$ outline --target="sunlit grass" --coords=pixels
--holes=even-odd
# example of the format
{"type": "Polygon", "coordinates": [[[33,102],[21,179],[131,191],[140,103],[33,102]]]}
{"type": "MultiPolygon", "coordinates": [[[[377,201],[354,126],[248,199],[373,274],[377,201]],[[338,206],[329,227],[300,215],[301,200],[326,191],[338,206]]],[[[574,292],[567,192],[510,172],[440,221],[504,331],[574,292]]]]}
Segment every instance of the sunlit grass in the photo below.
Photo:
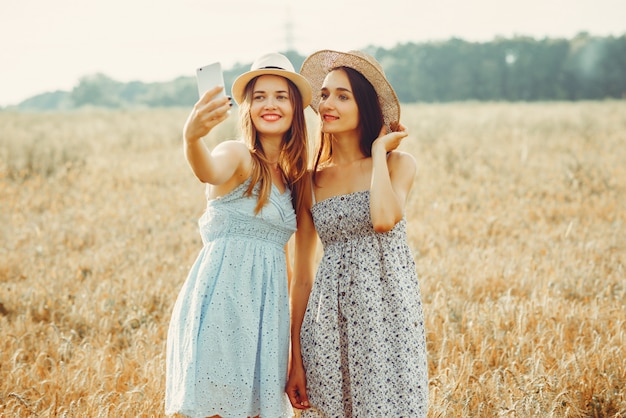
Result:
{"type": "MultiPolygon", "coordinates": [[[[412,135],[401,147],[415,156],[420,166],[407,210],[410,244],[415,254],[426,314],[429,357],[430,417],[626,416],[626,149],[626,102],[612,101],[599,103],[411,105],[403,107],[403,121],[412,135]]],[[[178,291],[201,244],[195,224],[204,207],[203,189],[184,162],[180,134],[188,109],[173,110],[113,111],[92,110],[72,113],[28,114],[0,113],[0,416],[159,416],[163,415],[165,341],[170,312],[178,291]]],[[[209,141],[235,136],[234,115],[209,141]]]]}

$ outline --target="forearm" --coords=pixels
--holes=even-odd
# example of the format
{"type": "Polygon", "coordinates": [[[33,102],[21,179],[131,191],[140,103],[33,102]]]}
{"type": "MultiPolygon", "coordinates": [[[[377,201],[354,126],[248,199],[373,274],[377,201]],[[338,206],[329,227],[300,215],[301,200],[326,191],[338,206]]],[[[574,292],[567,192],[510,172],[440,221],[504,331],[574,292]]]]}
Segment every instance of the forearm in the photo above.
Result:
{"type": "Polygon", "coordinates": [[[202,140],[202,139],[191,141],[184,139],[184,155],[191,169],[199,180],[206,183],[210,183],[212,172],[210,168],[214,166],[212,157],[210,152],[202,140]]]}
{"type": "Polygon", "coordinates": [[[314,279],[315,269],[315,255],[317,247],[317,236],[309,209],[310,205],[308,192],[305,199],[306,205],[299,211],[298,218],[298,229],[295,236],[295,246],[294,269],[293,278],[290,290],[291,316],[292,360],[292,364],[297,365],[301,365],[300,337],[300,333],[314,279]]]}
{"type": "Polygon", "coordinates": [[[302,366],[300,335],[301,328],[305,314],[311,287],[306,285],[305,283],[298,283],[296,279],[293,284],[291,306],[291,336],[292,358],[292,365],[297,366],[302,366]]]}
{"type": "Polygon", "coordinates": [[[370,187],[370,213],[374,229],[378,232],[384,232],[390,230],[402,219],[403,213],[403,206],[398,195],[394,191],[387,162],[387,154],[384,148],[380,147],[372,147],[372,175],[370,187]]]}

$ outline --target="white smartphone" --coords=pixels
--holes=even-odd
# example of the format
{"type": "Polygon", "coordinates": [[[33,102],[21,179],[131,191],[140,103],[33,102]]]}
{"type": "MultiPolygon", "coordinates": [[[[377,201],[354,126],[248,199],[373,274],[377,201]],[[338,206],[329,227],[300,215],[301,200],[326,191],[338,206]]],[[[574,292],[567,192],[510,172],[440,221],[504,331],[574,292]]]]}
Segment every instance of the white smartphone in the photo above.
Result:
{"type": "MultiPolygon", "coordinates": [[[[206,91],[217,86],[225,87],[222,70],[220,62],[215,62],[208,65],[196,69],[196,74],[199,97],[202,97],[206,91]]],[[[225,97],[225,90],[223,90],[215,97],[225,97]]]]}

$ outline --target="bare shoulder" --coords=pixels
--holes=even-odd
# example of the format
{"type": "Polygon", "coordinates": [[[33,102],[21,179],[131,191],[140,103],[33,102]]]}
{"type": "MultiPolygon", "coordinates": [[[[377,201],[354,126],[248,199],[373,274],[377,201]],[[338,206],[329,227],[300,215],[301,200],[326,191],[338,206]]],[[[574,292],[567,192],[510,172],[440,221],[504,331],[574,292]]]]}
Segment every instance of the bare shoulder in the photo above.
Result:
{"type": "Polygon", "coordinates": [[[240,140],[225,140],[214,147],[212,154],[216,157],[229,161],[244,169],[247,172],[252,160],[250,150],[244,142],[240,140]]]}

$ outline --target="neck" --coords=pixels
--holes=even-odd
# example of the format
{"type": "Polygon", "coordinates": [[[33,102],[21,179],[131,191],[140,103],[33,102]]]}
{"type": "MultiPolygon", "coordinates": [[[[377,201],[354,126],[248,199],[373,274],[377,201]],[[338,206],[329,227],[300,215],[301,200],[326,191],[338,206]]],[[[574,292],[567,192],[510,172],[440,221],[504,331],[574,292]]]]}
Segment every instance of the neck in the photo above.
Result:
{"type": "Polygon", "coordinates": [[[278,164],[278,160],[280,155],[282,141],[282,137],[260,137],[259,141],[262,145],[265,156],[270,165],[274,167],[278,164]]]}
{"type": "Polygon", "coordinates": [[[333,135],[332,140],[332,155],[330,160],[333,164],[340,165],[346,164],[366,158],[366,157],[362,152],[360,148],[360,139],[358,135],[352,134],[341,134],[339,135],[333,135]]]}

